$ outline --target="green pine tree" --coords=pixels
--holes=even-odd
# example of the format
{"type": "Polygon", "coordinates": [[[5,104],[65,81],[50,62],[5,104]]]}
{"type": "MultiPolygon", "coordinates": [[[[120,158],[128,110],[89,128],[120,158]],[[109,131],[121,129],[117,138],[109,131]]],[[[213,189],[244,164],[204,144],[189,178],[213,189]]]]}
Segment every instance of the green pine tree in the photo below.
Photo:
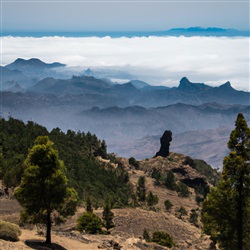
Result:
{"type": "Polygon", "coordinates": [[[92,213],[93,212],[92,203],[90,197],[88,196],[86,200],[86,212],[91,212],[92,213]]]}
{"type": "Polygon", "coordinates": [[[111,207],[109,203],[109,202],[106,201],[106,203],[104,207],[103,216],[102,218],[104,222],[104,225],[108,232],[109,230],[110,229],[114,227],[114,225],[113,221],[114,215],[112,211],[111,212],[111,207]]]}
{"type": "Polygon", "coordinates": [[[137,189],[137,193],[139,201],[145,201],[146,197],[146,191],[145,182],[145,178],[144,176],[140,176],[138,180],[137,189]]]}
{"type": "Polygon", "coordinates": [[[30,150],[24,164],[25,168],[24,173],[22,177],[20,186],[17,187],[14,194],[19,203],[24,207],[24,211],[22,212],[22,216],[31,222],[38,222],[46,224],[47,229],[46,234],[46,243],[51,244],[51,228],[52,224],[51,213],[56,210],[63,218],[74,214],[78,200],[76,191],[74,189],[68,188],[66,174],[66,170],[62,161],[59,160],[58,153],[53,147],[53,144],[47,136],[41,136],[36,139],[35,144],[30,150]]]}
{"type": "Polygon", "coordinates": [[[230,154],[224,158],[223,165],[222,177],[217,185],[207,197],[203,204],[202,213],[202,220],[204,224],[204,229],[205,233],[210,234],[212,239],[220,244],[221,249],[234,250],[245,250],[249,249],[250,235],[250,166],[249,162],[250,158],[250,130],[242,113],[240,113],[237,118],[235,128],[231,133],[228,145],[229,150],[230,148],[230,154]]]}

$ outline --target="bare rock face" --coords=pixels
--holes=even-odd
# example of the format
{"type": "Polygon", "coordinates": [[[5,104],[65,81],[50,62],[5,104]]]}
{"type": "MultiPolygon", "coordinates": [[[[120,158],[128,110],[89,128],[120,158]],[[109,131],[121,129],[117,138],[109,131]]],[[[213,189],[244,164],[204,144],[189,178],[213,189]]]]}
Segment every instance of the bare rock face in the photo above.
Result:
{"type": "Polygon", "coordinates": [[[172,132],[170,130],[166,130],[162,136],[160,140],[161,144],[160,150],[156,153],[155,157],[160,156],[165,157],[169,156],[169,151],[170,143],[172,140],[172,132]]]}

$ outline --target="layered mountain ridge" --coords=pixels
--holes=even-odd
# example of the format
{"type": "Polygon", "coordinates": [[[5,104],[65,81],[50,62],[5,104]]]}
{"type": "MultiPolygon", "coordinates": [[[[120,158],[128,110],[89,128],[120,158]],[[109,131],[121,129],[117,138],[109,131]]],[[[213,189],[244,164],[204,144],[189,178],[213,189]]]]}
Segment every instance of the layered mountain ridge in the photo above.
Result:
{"type": "Polygon", "coordinates": [[[55,127],[60,127],[64,130],[71,129],[91,132],[106,140],[110,151],[126,157],[134,156],[140,158],[152,157],[149,148],[155,146],[154,136],[159,136],[166,130],[172,130],[174,138],[182,141],[176,143],[175,151],[197,157],[197,152],[209,163],[216,167],[221,167],[223,158],[227,152],[226,145],[227,139],[234,124],[237,114],[241,111],[245,116],[250,121],[250,93],[234,89],[229,81],[217,87],[213,87],[203,83],[193,83],[186,76],[181,79],[178,87],[153,86],[140,80],[132,80],[123,84],[118,84],[108,79],[97,78],[90,69],[82,75],[66,78],[58,71],[53,71],[57,68],[64,69],[64,65],[59,63],[46,64],[39,60],[33,59],[27,60],[17,59],[14,63],[1,68],[2,80],[2,91],[0,97],[2,117],[12,116],[25,121],[32,120],[44,125],[49,129],[55,127]],[[190,146],[192,141],[198,141],[197,138],[201,138],[199,150],[197,150],[197,145],[190,146]],[[215,153],[209,151],[211,147],[217,147],[221,150],[214,149],[215,153]],[[24,66],[29,70],[24,72],[20,71],[24,66]],[[33,66],[37,69],[30,71],[33,66]],[[38,67],[44,69],[39,71],[38,67]]]}

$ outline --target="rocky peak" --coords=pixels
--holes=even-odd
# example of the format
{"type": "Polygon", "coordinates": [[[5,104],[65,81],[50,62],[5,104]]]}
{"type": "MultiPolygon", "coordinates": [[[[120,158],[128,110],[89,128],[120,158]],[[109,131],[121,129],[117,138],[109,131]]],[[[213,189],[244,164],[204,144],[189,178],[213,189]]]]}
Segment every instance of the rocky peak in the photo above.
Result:
{"type": "Polygon", "coordinates": [[[227,89],[233,89],[233,87],[232,87],[230,82],[228,80],[227,82],[221,85],[220,88],[227,89]]]}
{"type": "Polygon", "coordinates": [[[159,151],[156,153],[155,157],[159,156],[166,157],[169,155],[169,151],[170,143],[172,140],[172,132],[168,130],[166,130],[160,139],[161,146],[159,151]]]}
{"type": "Polygon", "coordinates": [[[84,69],[83,75],[88,76],[94,76],[94,72],[89,68],[85,70],[84,69]]]}
{"type": "Polygon", "coordinates": [[[181,88],[189,86],[192,84],[187,77],[183,77],[180,81],[180,83],[178,87],[179,88],[181,88]]]}
{"type": "Polygon", "coordinates": [[[197,92],[206,90],[211,88],[213,88],[203,83],[194,83],[190,82],[188,78],[187,77],[183,77],[180,81],[180,83],[177,89],[182,91],[189,92],[197,92]]]}
{"type": "Polygon", "coordinates": [[[180,83],[178,87],[178,90],[187,91],[193,90],[197,89],[198,84],[195,84],[189,81],[190,80],[186,77],[183,77],[180,81],[180,83]]]}

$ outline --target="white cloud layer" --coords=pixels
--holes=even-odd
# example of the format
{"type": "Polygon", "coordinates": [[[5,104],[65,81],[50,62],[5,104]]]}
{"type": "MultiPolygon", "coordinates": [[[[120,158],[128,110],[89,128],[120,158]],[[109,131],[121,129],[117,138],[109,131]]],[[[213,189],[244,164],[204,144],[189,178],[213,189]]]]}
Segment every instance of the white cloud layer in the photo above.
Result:
{"type": "Polygon", "coordinates": [[[126,79],[135,78],[148,82],[153,85],[177,86],[180,79],[184,76],[188,77],[192,82],[204,82],[213,86],[217,86],[229,80],[235,88],[248,91],[250,90],[249,81],[249,38],[201,37],[154,37],[114,38],[106,37],[102,38],[94,37],[81,38],[49,37],[36,38],[28,37],[2,37],[2,65],[9,64],[19,57],[27,59],[32,58],[38,58],[46,62],[58,62],[65,63],[69,66],[79,66],[83,69],[92,68],[106,73],[106,77],[115,78],[126,79]],[[126,72],[130,74],[124,74],[126,72]]]}

